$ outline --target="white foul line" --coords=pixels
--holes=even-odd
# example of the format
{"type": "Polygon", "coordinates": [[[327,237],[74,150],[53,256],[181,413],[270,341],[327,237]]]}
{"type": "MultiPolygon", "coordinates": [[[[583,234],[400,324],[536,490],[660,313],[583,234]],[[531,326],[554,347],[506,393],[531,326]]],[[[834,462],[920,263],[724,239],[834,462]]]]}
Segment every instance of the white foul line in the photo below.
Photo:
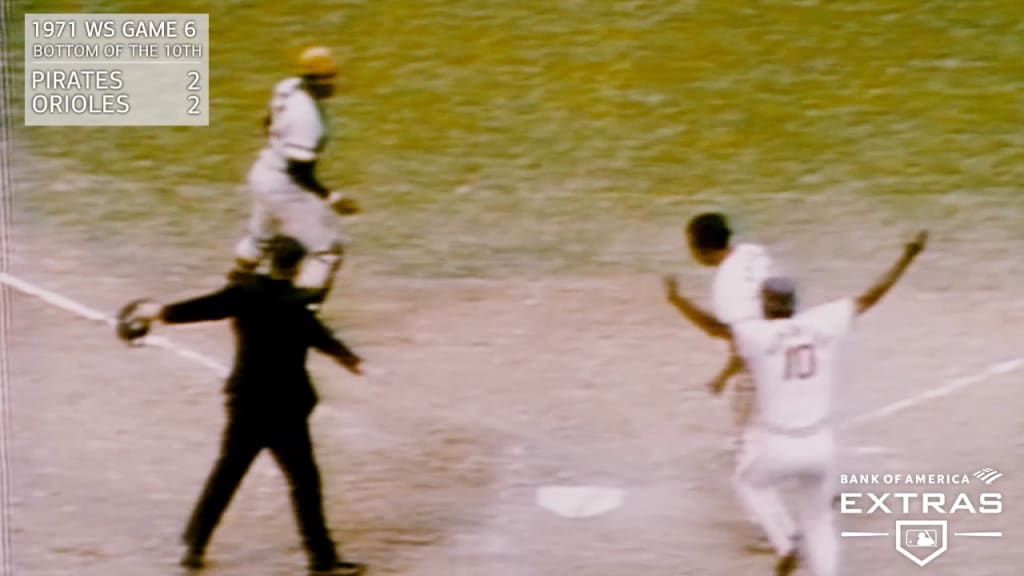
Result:
{"type": "Polygon", "coordinates": [[[884,406],[856,417],[842,424],[841,428],[846,429],[884,418],[919,405],[936,398],[946,396],[972,385],[989,379],[994,376],[1010,373],[1019,369],[1024,365],[1024,358],[1017,358],[993,364],[983,371],[973,375],[957,378],[942,386],[928,390],[919,394],[884,406]]]}
{"type": "MultiPolygon", "coordinates": [[[[992,364],[983,371],[973,375],[957,378],[944,385],[905,399],[894,402],[846,421],[839,427],[847,429],[878,420],[917,406],[933,399],[949,395],[974,384],[987,380],[995,376],[1011,373],[1024,366],[1024,356],[992,364]]],[[[112,326],[116,323],[112,317],[69,298],[43,288],[4,272],[0,272],[0,284],[5,284],[19,291],[84,318],[112,326]]],[[[178,344],[170,339],[159,336],[147,336],[142,343],[170,351],[180,357],[205,367],[222,377],[228,374],[229,368],[217,360],[178,344]]]]}
{"type": "MultiPolygon", "coordinates": [[[[35,285],[4,272],[0,272],[0,284],[5,284],[21,292],[39,299],[49,304],[89,320],[100,322],[108,326],[113,326],[117,323],[114,318],[97,310],[58,294],[35,285]]],[[[229,371],[228,367],[214,359],[176,343],[168,338],[150,335],[145,338],[142,343],[167,350],[185,359],[205,367],[222,377],[226,376],[229,371]]]]}
{"type": "Polygon", "coordinates": [[[178,344],[168,338],[161,336],[148,335],[143,341],[144,344],[168,350],[185,359],[190,360],[209,369],[222,378],[227,377],[230,371],[227,366],[216,360],[178,344]]]}
{"type": "Polygon", "coordinates": [[[36,286],[28,282],[19,279],[5,272],[0,272],[0,283],[6,284],[19,291],[38,298],[47,303],[90,320],[102,322],[108,325],[114,325],[114,320],[103,313],[55,293],[36,286]]]}

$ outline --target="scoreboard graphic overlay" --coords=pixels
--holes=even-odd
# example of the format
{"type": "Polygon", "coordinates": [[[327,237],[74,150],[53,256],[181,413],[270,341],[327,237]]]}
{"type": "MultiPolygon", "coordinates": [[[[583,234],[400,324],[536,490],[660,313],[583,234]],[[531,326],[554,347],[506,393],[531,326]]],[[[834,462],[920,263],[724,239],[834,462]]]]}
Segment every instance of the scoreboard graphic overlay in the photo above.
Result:
{"type": "Polygon", "coordinates": [[[209,20],[207,14],[25,14],[25,126],[209,126],[209,20]]]}

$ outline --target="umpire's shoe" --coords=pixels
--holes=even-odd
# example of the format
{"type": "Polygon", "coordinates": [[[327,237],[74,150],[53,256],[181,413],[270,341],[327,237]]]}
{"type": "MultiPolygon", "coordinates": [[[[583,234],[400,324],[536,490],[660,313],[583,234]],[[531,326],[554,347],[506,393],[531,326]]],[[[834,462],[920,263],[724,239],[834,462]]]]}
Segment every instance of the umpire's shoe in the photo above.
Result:
{"type": "Polygon", "coordinates": [[[366,564],[340,560],[329,563],[315,563],[310,566],[309,576],[361,576],[366,571],[366,564]]]}
{"type": "Polygon", "coordinates": [[[189,571],[197,571],[205,567],[205,563],[203,557],[203,552],[194,549],[189,547],[179,562],[179,564],[189,571]]]}

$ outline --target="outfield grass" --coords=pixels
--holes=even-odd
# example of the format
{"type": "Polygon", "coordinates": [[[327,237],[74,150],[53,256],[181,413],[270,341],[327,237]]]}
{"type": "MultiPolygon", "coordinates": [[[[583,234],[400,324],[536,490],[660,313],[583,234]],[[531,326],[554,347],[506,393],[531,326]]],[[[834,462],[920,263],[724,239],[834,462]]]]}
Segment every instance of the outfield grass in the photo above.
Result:
{"type": "MultiPolygon", "coordinates": [[[[405,0],[250,2],[176,0],[173,11],[211,13],[211,125],[207,128],[22,128],[17,135],[34,156],[64,159],[85,176],[79,190],[47,194],[44,182],[19,191],[20,217],[73,238],[117,238],[166,243],[223,258],[228,238],[240,230],[246,209],[236,189],[261,142],[260,120],[271,85],[289,71],[289,55],[310,40],[329,44],[345,55],[347,91],[329,104],[335,136],[321,170],[325,182],[348,188],[363,201],[368,213],[351,228],[359,249],[386,271],[408,274],[490,275],[651,268],[668,257],[648,254],[648,243],[698,207],[719,205],[758,225],[801,218],[824,230],[843,210],[797,216],[804,196],[868,203],[892,220],[911,209],[917,218],[948,217],[950,196],[989,199],[1009,235],[1024,215],[1020,184],[1024,177],[1024,8],[1018,0],[805,2],[405,0]]],[[[25,12],[95,11],[99,12],[172,11],[165,2],[22,1],[25,12]]]]}

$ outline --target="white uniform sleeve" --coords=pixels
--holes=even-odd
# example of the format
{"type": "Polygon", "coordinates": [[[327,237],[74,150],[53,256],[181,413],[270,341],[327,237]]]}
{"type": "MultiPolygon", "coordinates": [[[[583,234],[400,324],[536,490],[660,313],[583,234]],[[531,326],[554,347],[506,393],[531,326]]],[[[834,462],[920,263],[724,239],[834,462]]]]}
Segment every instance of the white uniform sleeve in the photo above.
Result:
{"type": "Polygon", "coordinates": [[[856,307],[853,299],[845,298],[815,307],[801,314],[805,323],[818,333],[830,338],[841,338],[852,331],[856,312],[856,307]]]}
{"type": "Polygon", "coordinates": [[[310,162],[316,160],[323,129],[319,112],[311,98],[302,92],[296,91],[287,98],[284,108],[281,112],[281,131],[280,135],[283,154],[289,160],[301,162],[310,162]]]}
{"type": "Polygon", "coordinates": [[[727,262],[723,263],[713,285],[712,304],[715,315],[722,322],[730,325],[746,320],[763,318],[760,292],[762,284],[771,275],[773,266],[767,251],[761,246],[745,244],[737,247],[737,251],[727,262]]]}
{"type": "Polygon", "coordinates": [[[751,362],[756,355],[758,350],[762,347],[761,338],[765,331],[766,322],[763,320],[750,320],[738,322],[731,327],[736,353],[746,361],[751,362]]]}
{"type": "Polygon", "coordinates": [[[762,247],[760,253],[753,266],[753,270],[752,274],[755,278],[759,292],[765,280],[776,274],[776,267],[767,250],[762,247]]]}

